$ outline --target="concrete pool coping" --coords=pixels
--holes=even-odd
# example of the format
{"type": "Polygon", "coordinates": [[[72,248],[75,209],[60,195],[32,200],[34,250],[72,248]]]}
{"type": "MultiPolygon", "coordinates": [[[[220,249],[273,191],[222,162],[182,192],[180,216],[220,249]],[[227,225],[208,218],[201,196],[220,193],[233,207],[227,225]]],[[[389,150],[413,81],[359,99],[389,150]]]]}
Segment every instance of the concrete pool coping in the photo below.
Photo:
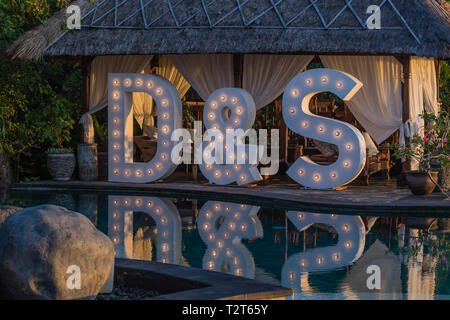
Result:
{"type": "Polygon", "coordinates": [[[188,196],[203,199],[212,199],[220,201],[240,202],[260,206],[321,213],[328,213],[395,216],[403,215],[414,216],[450,217],[450,200],[445,200],[443,195],[437,193],[427,196],[415,196],[406,188],[397,188],[391,183],[368,186],[350,186],[346,189],[341,191],[329,190],[312,190],[303,188],[292,183],[259,185],[255,187],[241,186],[220,186],[196,182],[166,182],[147,184],[119,183],[100,181],[85,182],[73,180],[64,182],[54,181],[40,181],[12,184],[9,189],[16,190],[47,191],[45,190],[64,191],[73,190],[91,192],[106,192],[114,194],[124,194],[132,192],[144,195],[149,194],[157,196],[188,196]]]}
{"type": "Polygon", "coordinates": [[[293,290],[279,286],[264,283],[246,278],[223,273],[175,265],[154,262],[123,259],[115,258],[115,278],[120,282],[127,282],[132,285],[151,290],[162,291],[161,295],[150,298],[152,300],[263,300],[282,299],[293,294],[293,290]],[[169,293],[164,293],[164,290],[169,290],[169,293]]]}

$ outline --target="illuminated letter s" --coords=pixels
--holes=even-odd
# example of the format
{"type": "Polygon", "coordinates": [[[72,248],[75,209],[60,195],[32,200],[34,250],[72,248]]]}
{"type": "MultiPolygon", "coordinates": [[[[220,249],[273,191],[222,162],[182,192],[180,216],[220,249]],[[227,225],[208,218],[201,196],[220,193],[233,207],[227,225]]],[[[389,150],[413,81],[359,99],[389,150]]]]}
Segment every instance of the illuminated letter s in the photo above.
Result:
{"type": "Polygon", "coordinates": [[[351,75],[339,71],[328,69],[313,69],[297,75],[288,85],[283,96],[283,118],[288,127],[295,132],[303,136],[337,145],[339,149],[339,156],[336,162],[327,166],[322,166],[313,162],[307,157],[300,157],[289,169],[287,173],[292,179],[306,187],[317,189],[324,189],[333,188],[347,184],[354,180],[364,168],[366,155],[366,147],[364,138],[357,128],[347,123],[332,119],[314,115],[309,110],[310,101],[313,96],[321,92],[332,92],[345,101],[350,100],[362,86],[361,82],[351,75]]]}

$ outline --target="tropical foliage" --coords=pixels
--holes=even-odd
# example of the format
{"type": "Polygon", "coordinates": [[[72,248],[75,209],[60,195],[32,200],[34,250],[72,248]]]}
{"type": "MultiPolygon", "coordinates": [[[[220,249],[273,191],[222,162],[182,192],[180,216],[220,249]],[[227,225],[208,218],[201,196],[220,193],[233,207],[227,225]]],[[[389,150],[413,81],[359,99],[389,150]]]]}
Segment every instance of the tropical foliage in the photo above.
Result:
{"type": "Polygon", "coordinates": [[[0,129],[0,143],[2,150],[7,158],[14,180],[22,180],[27,177],[46,176],[47,172],[45,165],[46,159],[45,153],[49,147],[60,148],[64,146],[73,147],[79,136],[79,127],[74,124],[80,115],[82,74],[79,64],[42,61],[36,62],[14,62],[8,61],[4,54],[5,50],[16,38],[29,29],[45,22],[60,6],[61,2],[57,0],[0,0],[0,67],[0,129]]]}

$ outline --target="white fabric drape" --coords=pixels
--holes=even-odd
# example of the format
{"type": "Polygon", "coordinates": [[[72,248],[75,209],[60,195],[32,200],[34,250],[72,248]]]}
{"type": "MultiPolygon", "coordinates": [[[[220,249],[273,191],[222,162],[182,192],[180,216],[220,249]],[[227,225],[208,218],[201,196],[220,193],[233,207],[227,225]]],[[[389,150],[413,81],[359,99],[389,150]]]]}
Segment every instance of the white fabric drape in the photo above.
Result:
{"type": "Polygon", "coordinates": [[[403,132],[402,111],[402,86],[401,82],[402,66],[398,60],[390,56],[319,56],[326,68],[336,69],[350,74],[356,77],[364,84],[360,90],[347,104],[355,117],[378,144],[382,143],[386,139],[399,129],[403,132]]]}
{"type": "Polygon", "coordinates": [[[414,136],[414,134],[423,135],[424,123],[420,116],[425,110],[429,113],[437,114],[439,110],[438,99],[438,89],[434,59],[430,59],[415,57],[411,57],[411,76],[409,98],[410,96],[410,136],[414,136]]]}
{"type": "Polygon", "coordinates": [[[293,77],[302,72],[315,56],[311,55],[263,55],[258,54],[254,55],[244,55],[243,78],[243,89],[247,90],[254,98],[257,110],[264,107],[276,99],[284,90],[293,77]]]}
{"type": "MultiPolygon", "coordinates": [[[[153,116],[156,115],[156,109],[154,106],[152,97],[150,95],[143,93],[133,93],[133,109],[136,120],[141,128],[145,125],[148,126],[154,126],[154,120],[153,116]]],[[[165,78],[171,82],[179,92],[180,97],[183,97],[189,89],[190,85],[182,75],[172,63],[167,56],[160,56],[158,62],[157,74],[165,78]]],[[[143,70],[147,73],[151,73],[150,68],[143,70]]]]}
{"type": "Polygon", "coordinates": [[[127,56],[97,56],[92,62],[90,76],[90,88],[89,92],[90,96],[89,111],[82,116],[80,122],[83,126],[84,130],[84,139],[85,143],[94,143],[94,132],[91,114],[95,113],[104,108],[108,105],[108,73],[134,73],[142,71],[152,58],[152,56],[134,55],[129,55],[127,56]]]}
{"type": "MultiPolygon", "coordinates": [[[[153,108],[153,100],[150,95],[143,92],[132,92],[132,98],[133,106],[132,104],[134,118],[141,128],[147,115],[151,115],[153,108]]],[[[140,73],[147,73],[147,74],[151,73],[151,69],[150,64],[147,64],[144,69],[140,73]]],[[[151,125],[153,125],[153,117],[148,117],[148,119],[151,119],[151,125]]]]}
{"type": "Polygon", "coordinates": [[[233,68],[233,56],[230,54],[219,54],[209,55],[205,55],[170,55],[169,58],[175,66],[200,96],[202,99],[206,101],[210,94],[216,90],[222,88],[234,87],[233,68]]]}

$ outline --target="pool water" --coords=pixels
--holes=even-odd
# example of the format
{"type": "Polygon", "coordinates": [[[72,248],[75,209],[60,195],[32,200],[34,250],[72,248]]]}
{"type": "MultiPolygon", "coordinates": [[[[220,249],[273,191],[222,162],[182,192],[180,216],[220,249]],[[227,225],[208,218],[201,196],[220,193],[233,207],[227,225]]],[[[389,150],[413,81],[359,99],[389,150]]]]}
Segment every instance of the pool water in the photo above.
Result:
{"type": "Polygon", "coordinates": [[[336,212],[324,214],[260,207],[247,204],[181,197],[165,198],[146,195],[138,195],[95,193],[82,193],[8,191],[1,203],[25,207],[51,203],[85,214],[99,229],[110,237],[114,244],[117,257],[162,262],[228,273],[294,289],[295,294],[288,299],[450,299],[450,281],[448,260],[450,256],[450,219],[433,219],[432,213],[426,218],[343,215],[336,212]]]}

